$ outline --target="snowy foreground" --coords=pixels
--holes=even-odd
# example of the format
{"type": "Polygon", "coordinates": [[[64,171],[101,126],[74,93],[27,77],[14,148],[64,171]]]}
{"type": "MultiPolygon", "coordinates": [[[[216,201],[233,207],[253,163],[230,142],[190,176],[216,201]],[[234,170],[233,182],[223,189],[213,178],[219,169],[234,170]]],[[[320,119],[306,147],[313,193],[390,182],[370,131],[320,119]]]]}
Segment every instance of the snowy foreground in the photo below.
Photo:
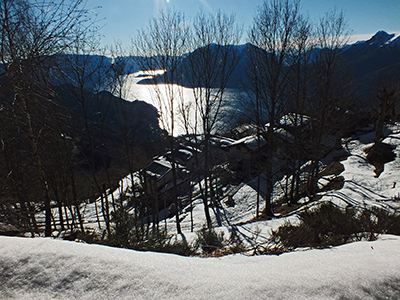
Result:
{"type": "Polygon", "coordinates": [[[176,255],[128,250],[42,238],[37,239],[9,237],[0,237],[0,299],[400,299],[400,236],[383,235],[375,242],[358,242],[329,249],[301,251],[283,254],[279,256],[251,256],[237,255],[218,258],[181,257],[176,255]]]}

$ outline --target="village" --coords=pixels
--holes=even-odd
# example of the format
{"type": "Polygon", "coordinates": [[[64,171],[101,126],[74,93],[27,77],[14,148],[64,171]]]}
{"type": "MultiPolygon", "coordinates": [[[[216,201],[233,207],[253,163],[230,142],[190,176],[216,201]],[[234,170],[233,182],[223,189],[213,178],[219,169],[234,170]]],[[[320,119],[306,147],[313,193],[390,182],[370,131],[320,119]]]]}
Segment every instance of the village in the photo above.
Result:
{"type": "MultiPolygon", "coordinates": [[[[156,156],[145,168],[130,175],[121,180],[119,188],[108,191],[108,202],[118,204],[109,206],[125,210],[137,218],[138,225],[155,229],[167,227],[167,223],[177,224],[174,215],[178,212],[180,222],[187,223],[186,228],[190,233],[198,230],[206,221],[193,221],[193,210],[196,203],[203,203],[205,183],[203,174],[199,171],[205,159],[202,150],[201,136],[192,135],[176,137],[174,151],[168,150],[164,155],[156,156]],[[174,175],[173,160],[176,166],[176,185],[174,185],[174,175]],[[175,187],[178,198],[178,209],[174,198],[174,191],[175,187]],[[134,182],[132,186],[132,177],[134,182]]],[[[265,159],[265,151],[268,146],[265,139],[255,125],[245,124],[231,129],[225,136],[211,136],[212,170],[210,182],[213,186],[208,186],[208,202],[209,208],[213,213],[213,226],[218,227],[222,225],[223,211],[231,209],[231,214],[239,223],[244,221],[235,216],[235,199],[239,196],[241,188],[250,188],[255,195],[251,203],[240,203],[241,206],[247,206],[252,215],[247,215],[245,221],[254,220],[260,220],[265,203],[264,197],[266,188],[265,177],[262,163],[265,159]]],[[[274,210],[277,216],[281,217],[291,212],[308,201],[313,201],[306,193],[306,188],[299,184],[299,198],[305,198],[296,205],[291,205],[290,200],[291,187],[289,177],[284,175],[293,156],[295,137],[305,139],[309,135],[310,117],[293,114],[287,114],[280,119],[274,133],[278,141],[274,159],[274,210]]],[[[330,180],[321,181],[320,189],[337,178],[340,172],[332,169],[333,162],[346,154],[341,144],[337,147],[334,136],[324,136],[326,151],[324,163],[319,168],[326,171],[322,175],[330,180]]],[[[306,185],[309,168],[309,163],[304,159],[299,177],[306,185]]],[[[175,233],[175,226],[168,225],[169,233],[175,233]]],[[[104,228],[104,221],[98,219],[97,223],[100,228],[104,228]]],[[[98,204],[97,212],[106,204],[98,204]]],[[[204,215],[204,211],[197,214],[204,215]]],[[[95,203],[100,202],[99,198],[95,203]]]]}

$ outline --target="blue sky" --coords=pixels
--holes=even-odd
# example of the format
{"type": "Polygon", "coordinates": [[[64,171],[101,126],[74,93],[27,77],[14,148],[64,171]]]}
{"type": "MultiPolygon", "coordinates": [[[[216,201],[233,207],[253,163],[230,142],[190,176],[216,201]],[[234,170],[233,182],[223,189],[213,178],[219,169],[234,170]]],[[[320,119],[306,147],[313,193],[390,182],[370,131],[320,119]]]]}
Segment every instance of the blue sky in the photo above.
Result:
{"type": "MultiPolygon", "coordinates": [[[[103,40],[103,44],[111,44],[116,40],[122,42],[123,46],[129,47],[131,38],[135,36],[138,29],[147,26],[150,18],[157,15],[160,9],[165,9],[169,7],[185,12],[187,18],[193,17],[201,7],[206,11],[216,11],[219,9],[228,13],[235,13],[238,24],[243,24],[245,29],[250,26],[257,9],[264,2],[261,0],[87,0],[86,8],[93,8],[97,15],[99,25],[102,26],[101,32],[104,36],[103,40]]],[[[354,35],[359,39],[367,39],[379,30],[384,30],[389,33],[400,32],[400,0],[301,0],[302,11],[310,16],[310,18],[316,20],[326,12],[335,9],[344,10],[347,18],[349,27],[354,35]]]]}

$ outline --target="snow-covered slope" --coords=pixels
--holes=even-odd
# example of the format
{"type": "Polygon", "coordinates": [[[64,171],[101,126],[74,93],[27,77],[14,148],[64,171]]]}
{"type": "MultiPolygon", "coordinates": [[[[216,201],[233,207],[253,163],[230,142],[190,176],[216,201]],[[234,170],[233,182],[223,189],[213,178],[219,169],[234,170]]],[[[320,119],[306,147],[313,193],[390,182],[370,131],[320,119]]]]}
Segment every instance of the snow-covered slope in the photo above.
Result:
{"type": "MultiPolygon", "coordinates": [[[[348,205],[359,207],[365,207],[378,206],[393,211],[392,207],[400,210],[400,125],[396,125],[385,128],[386,138],[383,142],[394,146],[396,156],[394,160],[385,164],[384,169],[378,178],[375,177],[374,166],[367,161],[365,150],[373,145],[374,135],[372,128],[353,136],[344,146],[349,156],[341,162],[345,170],[340,174],[345,181],[342,189],[320,193],[321,198],[318,202],[331,201],[344,208],[348,205]]],[[[249,246],[265,242],[271,231],[288,221],[293,223],[297,222],[296,212],[267,221],[248,222],[256,216],[257,178],[237,186],[232,186],[225,191],[219,207],[212,207],[209,212],[216,230],[225,232],[225,238],[229,238],[230,230],[234,229],[242,240],[249,246]],[[230,194],[235,206],[226,204],[230,194]]],[[[181,227],[186,240],[192,243],[196,236],[195,232],[202,228],[206,223],[202,199],[198,198],[193,201],[193,210],[189,205],[181,212],[181,227]],[[193,233],[190,231],[193,217],[193,233]]],[[[88,228],[98,229],[94,203],[85,204],[82,213],[88,228]]],[[[114,191],[114,198],[118,199],[120,192],[130,187],[130,176],[122,179],[120,189],[114,191]]],[[[167,222],[167,227],[170,234],[176,234],[175,217],[171,217],[167,222]]],[[[277,199],[282,195],[281,185],[278,181],[275,185],[274,195],[277,199]]],[[[265,189],[265,178],[261,177],[261,195],[265,189]]],[[[265,203],[261,196],[260,211],[264,208],[265,203]]],[[[320,184],[327,183],[323,177],[320,184]]],[[[164,227],[164,219],[159,224],[164,227]]],[[[100,199],[97,206],[101,207],[100,199]]],[[[310,204],[317,205],[317,201],[310,204]]],[[[102,221],[102,229],[105,226],[102,221]]]]}
{"type": "MultiPolygon", "coordinates": [[[[392,212],[400,209],[400,125],[385,127],[386,138],[382,142],[394,146],[395,159],[385,164],[383,172],[377,178],[374,172],[375,167],[367,161],[365,150],[373,146],[374,138],[374,132],[367,128],[365,132],[361,132],[343,145],[349,156],[340,162],[344,167],[344,171],[339,175],[343,177],[344,183],[342,189],[319,193],[321,197],[320,201],[309,203],[315,205],[321,202],[331,201],[344,208],[349,205],[359,208],[369,208],[373,206],[377,206],[392,212]]],[[[297,221],[295,211],[284,217],[278,217],[272,220],[246,223],[255,217],[256,211],[256,177],[253,180],[242,185],[233,196],[235,207],[227,206],[227,197],[221,200],[221,207],[212,208],[211,217],[218,230],[225,230],[233,226],[239,232],[242,239],[250,244],[261,243],[267,239],[272,229],[276,229],[285,222],[289,221],[293,223],[297,221]],[[257,240],[253,239],[257,235],[257,240]]],[[[196,230],[206,223],[202,202],[199,198],[194,204],[193,217],[196,230]]],[[[189,233],[191,220],[189,212],[183,215],[182,228],[185,234],[189,233]]],[[[280,183],[285,184],[284,180],[275,184],[274,193],[276,199],[283,194],[280,183]]],[[[174,234],[175,222],[173,218],[168,221],[171,232],[174,234]]],[[[265,179],[261,179],[261,195],[265,185],[265,179]]],[[[326,184],[328,177],[319,179],[321,184],[326,184]]],[[[265,202],[261,199],[260,209],[264,208],[265,202]]]]}
{"type": "Polygon", "coordinates": [[[400,134],[398,125],[385,128],[387,136],[382,142],[386,144],[391,145],[395,148],[393,151],[396,155],[394,160],[385,164],[383,172],[377,178],[374,172],[375,168],[367,161],[365,150],[372,147],[374,139],[374,133],[372,132],[362,135],[348,142],[347,147],[350,155],[347,159],[341,162],[346,170],[341,174],[344,178],[344,185],[342,189],[326,193],[321,201],[332,201],[343,207],[350,205],[357,207],[367,207],[378,206],[392,211],[400,208],[400,134]]]}
{"type": "Polygon", "coordinates": [[[179,299],[348,299],[400,299],[400,237],[386,235],[374,242],[359,242],[323,250],[313,250],[288,253],[277,256],[265,256],[249,257],[241,255],[214,258],[182,257],[175,255],[143,252],[41,238],[34,239],[9,237],[0,237],[0,299],[179,299]]]}

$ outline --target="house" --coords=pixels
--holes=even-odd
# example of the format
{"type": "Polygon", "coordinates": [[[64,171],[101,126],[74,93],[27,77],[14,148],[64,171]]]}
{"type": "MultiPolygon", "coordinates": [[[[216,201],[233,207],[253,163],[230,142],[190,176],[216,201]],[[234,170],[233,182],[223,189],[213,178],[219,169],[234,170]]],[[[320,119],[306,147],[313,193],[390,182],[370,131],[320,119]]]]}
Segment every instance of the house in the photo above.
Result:
{"type": "Polygon", "coordinates": [[[172,151],[168,151],[166,154],[166,157],[168,161],[172,161],[172,154],[173,154],[175,161],[180,164],[187,167],[190,162],[191,162],[194,155],[194,150],[190,147],[180,145],[179,148],[172,151]]]}
{"type": "Polygon", "coordinates": [[[277,126],[274,130],[274,134],[277,139],[276,142],[276,150],[277,154],[289,160],[293,155],[293,151],[298,151],[296,141],[305,141],[309,139],[309,134],[311,127],[311,118],[308,116],[296,113],[289,113],[282,116],[277,122],[277,126]]]}
{"type": "Polygon", "coordinates": [[[252,167],[253,162],[258,160],[263,151],[267,145],[267,143],[263,136],[251,135],[240,139],[232,143],[227,147],[229,160],[232,169],[242,170],[246,170],[252,167]]]}
{"type": "Polygon", "coordinates": [[[152,186],[158,189],[163,186],[167,184],[167,182],[172,181],[172,163],[168,161],[162,157],[159,157],[155,159],[143,170],[144,176],[145,174],[146,179],[150,179],[152,182],[152,186]]]}
{"type": "Polygon", "coordinates": [[[174,186],[173,161],[175,161],[176,171],[176,181],[178,194],[186,189],[184,182],[187,182],[190,177],[188,174],[194,155],[194,150],[190,147],[188,147],[180,144],[178,148],[168,152],[163,156],[155,157],[149,165],[140,172],[144,178],[147,192],[154,197],[163,198],[171,198],[172,194],[172,189],[174,186]]]}

